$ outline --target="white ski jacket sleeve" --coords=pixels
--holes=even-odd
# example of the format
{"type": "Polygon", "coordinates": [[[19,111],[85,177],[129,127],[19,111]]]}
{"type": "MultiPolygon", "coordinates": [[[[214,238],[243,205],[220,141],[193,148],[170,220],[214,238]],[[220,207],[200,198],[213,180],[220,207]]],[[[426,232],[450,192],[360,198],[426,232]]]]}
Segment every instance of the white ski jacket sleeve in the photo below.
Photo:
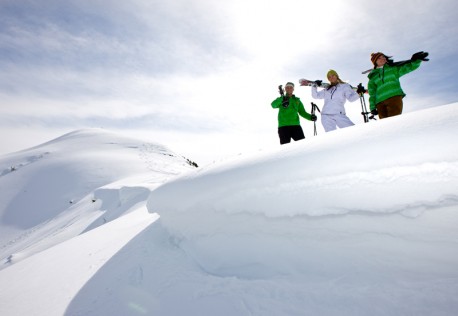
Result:
{"type": "Polygon", "coordinates": [[[353,102],[359,99],[359,95],[353,90],[349,84],[345,83],[341,83],[328,89],[324,89],[318,92],[316,86],[312,86],[312,98],[317,99],[324,99],[324,105],[321,114],[346,114],[344,105],[347,100],[353,102]]]}

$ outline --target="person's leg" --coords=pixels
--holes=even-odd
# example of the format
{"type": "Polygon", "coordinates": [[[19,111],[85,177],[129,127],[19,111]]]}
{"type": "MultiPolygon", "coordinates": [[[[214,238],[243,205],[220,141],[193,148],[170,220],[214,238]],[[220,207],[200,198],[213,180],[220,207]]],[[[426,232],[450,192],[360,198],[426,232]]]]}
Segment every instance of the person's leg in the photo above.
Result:
{"type": "Polygon", "coordinates": [[[355,125],[354,124],[345,114],[336,114],[338,115],[333,115],[335,116],[335,120],[336,124],[339,128],[345,128],[351,126],[355,125]]]}
{"type": "Polygon", "coordinates": [[[291,135],[293,139],[293,140],[297,141],[305,138],[302,127],[299,125],[295,125],[297,126],[291,126],[291,135]]]}
{"type": "Polygon", "coordinates": [[[402,96],[397,96],[390,98],[377,104],[377,109],[379,118],[381,119],[393,116],[399,115],[402,113],[403,105],[403,100],[402,96]]]}
{"type": "Polygon", "coordinates": [[[325,132],[328,132],[336,129],[336,123],[333,117],[333,115],[322,114],[321,117],[321,122],[325,132]]]}
{"type": "Polygon", "coordinates": [[[379,119],[383,119],[387,117],[387,113],[386,104],[385,106],[384,102],[380,102],[382,103],[378,103],[377,106],[378,115],[379,119]]]}
{"type": "Polygon", "coordinates": [[[386,104],[387,112],[387,116],[390,117],[402,114],[403,106],[403,100],[402,96],[395,96],[385,101],[389,101],[386,104]]]}
{"type": "Polygon", "coordinates": [[[280,140],[280,144],[282,145],[290,142],[291,138],[290,132],[288,128],[288,126],[278,127],[278,132],[280,140]]]}

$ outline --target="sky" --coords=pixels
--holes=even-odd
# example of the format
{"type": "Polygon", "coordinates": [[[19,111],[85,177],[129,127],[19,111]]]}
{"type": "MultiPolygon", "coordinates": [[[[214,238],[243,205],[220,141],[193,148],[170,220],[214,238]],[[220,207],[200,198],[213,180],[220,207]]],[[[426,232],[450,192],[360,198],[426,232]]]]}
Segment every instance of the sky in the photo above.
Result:
{"type": "Polygon", "coordinates": [[[12,316],[95,315],[221,315],[225,316],[296,315],[358,316],[369,315],[455,315],[458,308],[458,144],[455,140],[458,129],[458,103],[416,111],[370,124],[361,124],[303,141],[199,168],[192,167],[187,160],[163,146],[100,129],[86,129],[67,134],[45,144],[0,157],[0,266],[0,314],[12,316]]]}
{"type": "MultiPolygon", "coordinates": [[[[343,79],[354,85],[368,83],[361,71],[371,68],[370,53],[381,51],[397,60],[409,59],[417,50],[430,52],[430,61],[422,64],[418,70],[402,78],[401,83],[406,94],[404,113],[458,101],[458,90],[454,78],[454,70],[458,69],[458,23],[455,18],[458,5],[454,0],[439,1],[389,0],[383,2],[358,0],[317,2],[294,0],[279,1],[245,0],[218,2],[207,0],[184,1],[134,0],[129,2],[104,0],[28,1],[3,0],[0,4],[0,127],[0,154],[8,153],[47,141],[70,131],[90,127],[101,128],[164,143],[203,165],[245,152],[278,146],[277,113],[269,105],[278,95],[278,86],[289,81],[297,83],[300,78],[325,79],[328,69],[335,69],[343,79]]],[[[296,87],[295,93],[308,109],[312,100],[309,87],[296,87]]],[[[362,123],[359,102],[346,104],[350,118],[356,123],[362,123]]],[[[301,120],[307,138],[313,135],[313,123],[301,120]]]]}

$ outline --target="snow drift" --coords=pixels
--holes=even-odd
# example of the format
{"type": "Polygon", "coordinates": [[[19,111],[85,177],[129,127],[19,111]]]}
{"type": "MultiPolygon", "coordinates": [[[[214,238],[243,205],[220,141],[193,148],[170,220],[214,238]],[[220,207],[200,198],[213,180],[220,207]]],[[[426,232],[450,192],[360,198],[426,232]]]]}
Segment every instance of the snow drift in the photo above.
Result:
{"type": "Polygon", "coordinates": [[[458,127],[458,104],[452,104],[320,135],[267,152],[199,169],[192,168],[188,161],[158,144],[149,144],[97,131],[79,131],[44,145],[0,158],[0,234],[2,266],[0,273],[0,314],[11,315],[386,315],[454,315],[458,309],[458,167],[458,147],[455,137],[458,127]],[[46,186],[50,172],[58,182],[46,186]]]}
{"type": "MultiPolygon", "coordinates": [[[[253,314],[284,315],[302,315],[306,310],[312,314],[354,315],[377,314],[449,314],[458,307],[458,301],[453,293],[458,292],[458,229],[458,152],[455,138],[458,133],[458,109],[454,104],[338,131],[279,148],[276,152],[188,174],[165,184],[152,192],[147,203],[149,211],[160,213],[160,224],[167,230],[176,246],[183,250],[207,273],[218,277],[269,281],[282,284],[286,279],[302,289],[278,289],[289,298],[268,311],[253,314]]],[[[244,298],[247,305],[259,307],[256,296],[244,298]]],[[[226,315],[247,314],[241,310],[233,310],[226,315]]]]}

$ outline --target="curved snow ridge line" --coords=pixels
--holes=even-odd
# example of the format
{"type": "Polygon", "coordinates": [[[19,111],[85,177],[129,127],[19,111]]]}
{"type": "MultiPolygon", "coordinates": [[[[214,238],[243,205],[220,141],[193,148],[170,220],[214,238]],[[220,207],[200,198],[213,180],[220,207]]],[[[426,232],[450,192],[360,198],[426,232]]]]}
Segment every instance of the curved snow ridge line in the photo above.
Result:
{"type": "Polygon", "coordinates": [[[310,216],[343,215],[352,214],[381,216],[395,214],[399,214],[406,217],[415,218],[419,216],[428,210],[458,205],[458,195],[447,195],[441,197],[434,201],[415,201],[411,203],[393,205],[390,207],[383,209],[375,209],[377,208],[369,209],[355,208],[351,209],[339,208],[333,209],[335,210],[330,209],[328,214],[319,213],[315,214],[312,212],[305,214],[310,216]]]}
{"type": "MultiPolygon", "coordinates": [[[[435,182],[440,182],[450,180],[458,180],[458,162],[442,162],[434,163],[432,162],[422,163],[422,164],[406,166],[399,166],[383,168],[374,170],[359,171],[330,176],[318,177],[311,180],[304,180],[303,183],[311,187],[335,185],[335,186],[344,184],[350,186],[357,184],[369,184],[390,183],[401,180],[409,182],[415,182],[426,178],[435,182]]],[[[283,185],[289,186],[289,184],[280,184],[277,189],[283,185]]]]}
{"type": "MultiPolygon", "coordinates": [[[[21,260],[74,237],[80,234],[104,213],[98,210],[101,201],[95,201],[93,197],[93,192],[85,197],[57,215],[25,231],[0,248],[0,254],[1,262],[5,265],[16,263],[21,260]]],[[[7,266],[0,266],[0,270],[6,267],[7,266]]]]}
{"type": "Polygon", "coordinates": [[[68,210],[28,231],[0,249],[0,254],[4,253],[4,257],[1,262],[6,265],[17,262],[36,253],[68,240],[78,235],[80,235],[113,221],[144,206],[151,190],[144,187],[121,187],[119,188],[99,188],[80,201],[74,204],[68,210]],[[19,248],[15,249],[6,253],[6,246],[13,246],[21,241],[20,239],[24,240],[23,245],[19,248]],[[27,238],[34,233],[37,233],[33,241],[27,242],[27,238]]]}
{"type": "MultiPolygon", "coordinates": [[[[253,212],[249,210],[242,212],[233,213],[222,210],[202,211],[167,214],[163,216],[159,213],[162,225],[168,230],[171,235],[180,236],[211,236],[229,231],[236,232],[237,235],[245,231],[252,231],[256,226],[256,232],[260,233],[263,227],[255,224],[257,221],[261,221],[277,225],[291,225],[287,230],[292,233],[297,227],[297,221],[305,221],[305,223],[317,223],[312,219],[321,220],[337,220],[351,215],[364,216],[368,219],[377,217],[386,219],[394,215],[402,216],[406,218],[414,219],[418,217],[428,210],[435,210],[450,207],[454,207],[458,205],[458,195],[446,195],[434,201],[421,201],[403,204],[399,204],[384,208],[345,208],[341,207],[331,208],[311,209],[306,212],[290,214],[281,213],[271,214],[262,214],[253,212]],[[196,217],[200,219],[198,225],[189,225],[190,221],[195,220],[196,217]],[[240,221],[248,224],[249,228],[240,227],[240,221]],[[239,223],[236,228],[230,224],[238,219],[239,223]],[[244,217],[243,221],[239,220],[244,217]]],[[[272,227],[269,226],[268,234],[273,234],[272,227]]],[[[182,237],[177,237],[179,241],[182,237]]]]}
{"type": "Polygon", "coordinates": [[[5,242],[4,244],[0,245],[0,261],[3,261],[4,258],[2,258],[4,249],[17,244],[23,240],[28,238],[31,235],[40,230],[51,222],[54,219],[49,219],[33,227],[22,232],[21,233],[10,240],[5,242]]]}
{"type": "Polygon", "coordinates": [[[51,153],[49,152],[43,152],[45,153],[29,156],[30,157],[21,158],[22,162],[12,164],[8,169],[4,169],[0,174],[0,176],[3,176],[10,173],[18,170],[37,161],[38,161],[43,158],[47,155],[51,153]]]}
{"type": "Polygon", "coordinates": [[[411,209],[424,205],[429,208],[433,205],[441,205],[443,197],[455,197],[458,184],[458,162],[440,162],[438,163],[426,163],[418,165],[392,167],[383,169],[352,172],[336,175],[294,180],[286,179],[261,187],[250,187],[240,188],[229,194],[223,192],[214,198],[209,196],[195,203],[193,209],[199,208],[209,211],[222,211],[230,214],[241,213],[248,213],[263,214],[269,217],[277,217],[301,215],[317,216],[347,214],[352,210],[356,212],[385,213],[400,212],[404,209],[411,209]],[[366,197],[373,196],[372,200],[366,197]]]}
{"type": "Polygon", "coordinates": [[[177,176],[181,174],[185,171],[191,170],[189,164],[185,163],[185,157],[180,157],[166,147],[161,145],[155,144],[144,143],[139,150],[138,156],[145,164],[148,169],[149,170],[160,175],[168,178],[177,176]],[[178,163],[176,164],[171,163],[172,159],[178,163]]]}
{"type": "Polygon", "coordinates": [[[4,265],[0,270],[23,259],[61,243],[65,242],[70,239],[98,228],[143,207],[150,192],[150,190],[144,187],[122,187],[118,188],[99,188],[74,205],[67,211],[33,228],[9,243],[0,248],[2,257],[0,262],[4,265]],[[28,237],[36,232],[34,240],[27,241],[28,237]],[[15,249],[10,249],[7,253],[7,247],[18,245],[15,249]],[[22,238],[24,242],[19,244],[22,238]]]}

